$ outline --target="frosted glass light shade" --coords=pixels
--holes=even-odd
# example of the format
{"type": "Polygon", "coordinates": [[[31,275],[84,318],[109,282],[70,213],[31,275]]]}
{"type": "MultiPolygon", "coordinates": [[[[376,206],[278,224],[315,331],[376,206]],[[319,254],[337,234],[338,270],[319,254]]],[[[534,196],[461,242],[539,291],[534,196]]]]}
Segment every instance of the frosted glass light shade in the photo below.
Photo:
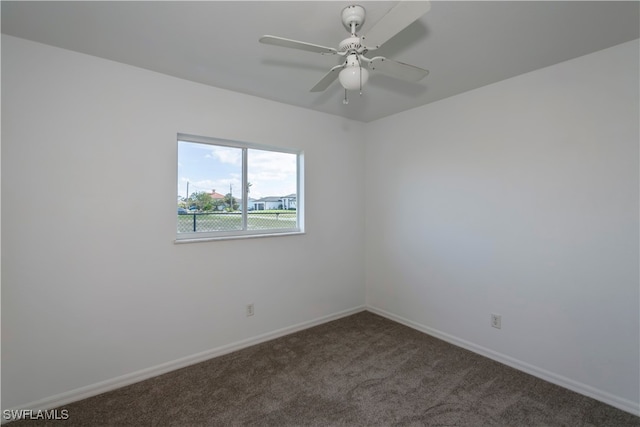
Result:
{"type": "Polygon", "coordinates": [[[360,67],[356,62],[355,66],[350,64],[340,71],[339,76],[339,80],[342,86],[347,90],[358,90],[365,85],[368,80],[369,74],[367,69],[360,67]]]}

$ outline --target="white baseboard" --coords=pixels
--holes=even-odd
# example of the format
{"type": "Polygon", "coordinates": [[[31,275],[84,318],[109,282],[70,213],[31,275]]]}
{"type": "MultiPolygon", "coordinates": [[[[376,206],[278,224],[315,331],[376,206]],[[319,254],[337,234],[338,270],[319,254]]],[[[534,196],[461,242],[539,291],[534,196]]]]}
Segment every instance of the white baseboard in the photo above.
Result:
{"type": "Polygon", "coordinates": [[[492,350],[418,323],[378,308],[367,305],[366,310],[407,326],[450,343],[504,364],[552,383],[581,394],[595,399],[632,414],[640,416],[640,403],[625,399],[554,373],[492,350]]]}
{"type": "MultiPolygon", "coordinates": [[[[3,410],[16,410],[30,409],[34,411],[53,409],[77,401],[91,397],[172,371],[236,351],[251,346],[287,335],[344,317],[366,310],[364,305],[353,308],[277,330],[233,343],[208,350],[118,377],[93,384],[55,395],[13,408],[3,408],[3,410]]],[[[2,417],[2,424],[9,422],[2,417]]]]}

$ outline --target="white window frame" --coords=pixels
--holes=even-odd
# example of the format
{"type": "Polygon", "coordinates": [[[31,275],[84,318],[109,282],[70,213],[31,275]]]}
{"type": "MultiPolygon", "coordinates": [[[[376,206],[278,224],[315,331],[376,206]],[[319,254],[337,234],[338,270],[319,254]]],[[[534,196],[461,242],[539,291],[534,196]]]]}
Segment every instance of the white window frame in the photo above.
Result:
{"type": "Polygon", "coordinates": [[[176,243],[184,243],[231,239],[277,236],[304,234],[304,152],[301,150],[237,141],[178,133],[176,144],[176,158],[178,158],[177,146],[179,141],[204,144],[215,146],[220,146],[238,148],[242,150],[242,229],[229,231],[189,232],[177,232],[178,219],[176,215],[176,243]],[[297,159],[296,186],[297,205],[296,210],[296,228],[281,228],[252,230],[247,229],[248,201],[248,153],[249,149],[291,154],[295,154],[297,159]]]}

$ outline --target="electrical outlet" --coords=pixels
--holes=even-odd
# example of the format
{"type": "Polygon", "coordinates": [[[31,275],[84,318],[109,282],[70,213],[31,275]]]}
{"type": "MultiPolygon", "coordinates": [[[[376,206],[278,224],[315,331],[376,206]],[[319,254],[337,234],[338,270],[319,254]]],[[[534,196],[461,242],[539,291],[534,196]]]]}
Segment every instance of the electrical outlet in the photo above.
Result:
{"type": "Polygon", "coordinates": [[[501,315],[499,314],[492,313],[491,316],[491,326],[498,329],[501,329],[501,315]]]}
{"type": "Polygon", "coordinates": [[[247,317],[255,315],[254,314],[254,305],[255,304],[251,303],[246,306],[246,315],[247,317]]]}

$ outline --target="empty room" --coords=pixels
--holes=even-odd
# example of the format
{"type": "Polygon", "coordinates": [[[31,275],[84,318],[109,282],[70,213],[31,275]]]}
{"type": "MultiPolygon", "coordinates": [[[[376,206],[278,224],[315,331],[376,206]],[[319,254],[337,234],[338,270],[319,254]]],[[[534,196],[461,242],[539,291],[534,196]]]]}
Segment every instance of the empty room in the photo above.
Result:
{"type": "Polygon", "coordinates": [[[1,85],[1,386],[2,422],[11,425],[393,425],[510,426],[529,425],[640,426],[640,75],[640,3],[633,1],[123,1],[1,1],[1,85]]]}

